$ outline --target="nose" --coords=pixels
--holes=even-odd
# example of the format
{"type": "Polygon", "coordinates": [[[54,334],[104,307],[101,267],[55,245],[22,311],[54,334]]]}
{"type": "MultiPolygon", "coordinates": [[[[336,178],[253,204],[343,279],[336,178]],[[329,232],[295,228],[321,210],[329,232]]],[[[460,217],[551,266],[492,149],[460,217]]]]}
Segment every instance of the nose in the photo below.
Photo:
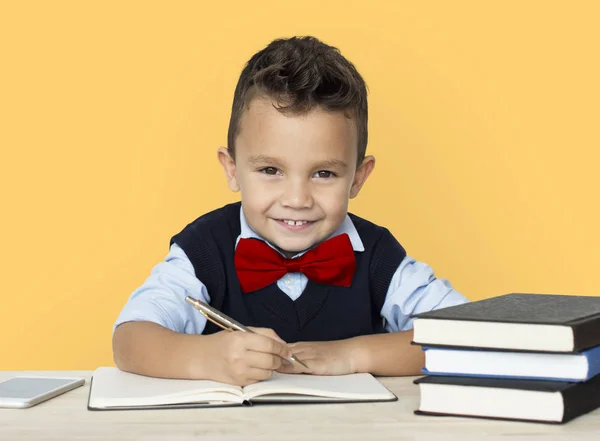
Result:
{"type": "Polygon", "coordinates": [[[282,206],[296,209],[307,208],[311,208],[314,202],[310,185],[308,182],[300,180],[287,180],[283,193],[280,200],[282,206]]]}

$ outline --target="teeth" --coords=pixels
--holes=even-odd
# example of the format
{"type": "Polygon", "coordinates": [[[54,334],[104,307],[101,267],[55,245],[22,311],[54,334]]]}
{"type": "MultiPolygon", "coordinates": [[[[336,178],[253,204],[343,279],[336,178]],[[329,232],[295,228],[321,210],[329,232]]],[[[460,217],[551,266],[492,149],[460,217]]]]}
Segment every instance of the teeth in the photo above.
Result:
{"type": "Polygon", "coordinates": [[[283,220],[284,223],[286,223],[291,226],[298,226],[306,224],[309,221],[299,221],[287,220],[283,220]]]}

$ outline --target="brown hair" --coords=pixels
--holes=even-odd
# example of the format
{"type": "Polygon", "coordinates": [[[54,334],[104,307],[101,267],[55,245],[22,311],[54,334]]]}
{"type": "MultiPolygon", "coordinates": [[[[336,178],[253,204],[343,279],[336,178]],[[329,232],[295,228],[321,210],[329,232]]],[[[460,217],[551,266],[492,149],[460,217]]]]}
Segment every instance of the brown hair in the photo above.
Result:
{"type": "Polygon", "coordinates": [[[325,44],[314,37],[308,36],[274,40],[268,46],[252,56],[243,69],[235,90],[228,133],[228,152],[235,159],[235,140],[239,132],[242,113],[249,106],[251,99],[258,95],[266,96],[274,100],[279,111],[294,114],[305,113],[317,106],[330,111],[344,111],[348,116],[356,118],[358,137],[358,150],[357,167],[365,157],[368,135],[367,125],[368,119],[367,90],[365,82],[352,63],[342,56],[338,49],[325,44]]]}

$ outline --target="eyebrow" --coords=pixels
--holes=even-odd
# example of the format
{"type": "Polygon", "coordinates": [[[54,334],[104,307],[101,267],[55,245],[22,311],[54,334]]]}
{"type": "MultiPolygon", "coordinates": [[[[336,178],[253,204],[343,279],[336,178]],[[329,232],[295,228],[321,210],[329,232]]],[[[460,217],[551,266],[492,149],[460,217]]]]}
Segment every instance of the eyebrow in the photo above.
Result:
{"type": "Polygon", "coordinates": [[[333,168],[337,167],[342,168],[347,168],[347,164],[343,161],[335,159],[331,159],[318,163],[315,168],[333,168]]]}
{"type": "MultiPolygon", "coordinates": [[[[253,165],[262,164],[271,164],[280,165],[281,161],[277,158],[263,155],[256,155],[248,157],[248,162],[253,165]]],[[[316,164],[314,168],[333,168],[337,167],[342,168],[347,168],[347,165],[344,161],[335,159],[331,159],[320,162],[316,164]]]]}
{"type": "Polygon", "coordinates": [[[263,164],[267,163],[272,164],[280,164],[280,161],[276,158],[268,156],[262,155],[254,155],[256,156],[251,156],[248,158],[248,162],[254,165],[259,164],[263,164]]]}

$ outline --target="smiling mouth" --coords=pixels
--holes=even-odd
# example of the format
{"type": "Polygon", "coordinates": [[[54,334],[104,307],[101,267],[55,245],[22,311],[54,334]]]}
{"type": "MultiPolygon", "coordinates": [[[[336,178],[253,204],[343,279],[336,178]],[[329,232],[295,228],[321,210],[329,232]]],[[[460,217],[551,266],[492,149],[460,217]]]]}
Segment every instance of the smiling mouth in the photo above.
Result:
{"type": "Polygon", "coordinates": [[[297,228],[309,226],[309,225],[314,223],[315,221],[304,220],[284,219],[275,219],[277,222],[282,224],[287,227],[292,227],[297,228]]]}
{"type": "Polygon", "coordinates": [[[287,224],[291,226],[300,226],[309,223],[309,221],[305,220],[294,220],[280,219],[279,221],[287,224]]]}

